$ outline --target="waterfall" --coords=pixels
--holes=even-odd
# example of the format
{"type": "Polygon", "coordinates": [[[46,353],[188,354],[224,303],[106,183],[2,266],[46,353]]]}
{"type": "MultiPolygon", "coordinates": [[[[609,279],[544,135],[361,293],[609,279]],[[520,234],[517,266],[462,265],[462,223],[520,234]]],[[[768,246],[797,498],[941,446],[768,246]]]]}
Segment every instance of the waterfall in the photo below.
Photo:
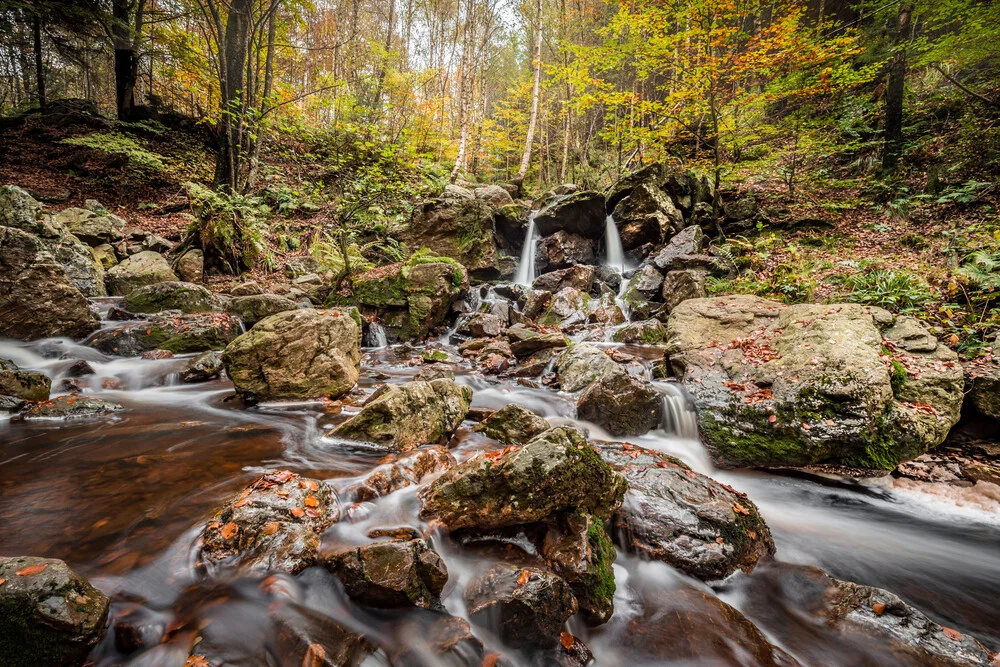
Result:
{"type": "Polygon", "coordinates": [[[384,329],[378,322],[373,320],[369,325],[365,338],[366,347],[379,348],[383,348],[387,346],[387,337],[384,329]]]}
{"type": "Polygon", "coordinates": [[[626,269],[626,262],[623,248],[619,233],[613,217],[610,213],[606,218],[606,222],[604,244],[606,251],[606,255],[605,264],[614,269],[620,273],[624,273],[626,269]]]}
{"type": "Polygon", "coordinates": [[[663,398],[663,422],[661,427],[664,432],[672,436],[685,440],[699,440],[696,415],[688,397],[682,386],[674,382],[655,382],[654,386],[660,391],[663,398]]]}
{"type": "Polygon", "coordinates": [[[535,276],[535,257],[538,240],[538,235],[536,231],[534,221],[538,210],[532,210],[529,215],[527,232],[523,243],[522,250],[515,274],[514,281],[517,284],[529,286],[533,283],[535,276]]]}

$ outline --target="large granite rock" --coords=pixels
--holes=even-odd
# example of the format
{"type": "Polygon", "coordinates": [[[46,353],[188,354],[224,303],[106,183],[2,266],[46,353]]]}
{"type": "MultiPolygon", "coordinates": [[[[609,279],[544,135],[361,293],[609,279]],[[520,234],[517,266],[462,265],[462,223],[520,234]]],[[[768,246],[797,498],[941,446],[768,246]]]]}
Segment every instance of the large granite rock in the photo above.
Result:
{"type": "Polygon", "coordinates": [[[296,302],[287,297],[274,294],[259,294],[234,297],[227,301],[224,307],[226,312],[240,319],[247,328],[251,327],[264,318],[283,312],[296,310],[298,306],[296,302]]]}
{"type": "Polygon", "coordinates": [[[156,313],[167,310],[178,310],[184,313],[222,312],[222,301],[206,288],[189,282],[167,281],[144,286],[129,292],[123,302],[124,309],[134,313],[156,313]]]}
{"type": "Polygon", "coordinates": [[[381,608],[419,607],[424,608],[441,608],[440,595],[448,579],[448,571],[442,558],[422,538],[403,541],[384,541],[335,552],[326,558],[326,567],[342,581],[348,595],[360,604],[381,608]]]}
{"type": "Polygon", "coordinates": [[[145,321],[120,327],[103,329],[91,335],[82,343],[109,355],[130,357],[154,350],[166,350],[178,354],[223,349],[241,334],[241,327],[234,317],[220,313],[197,313],[193,314],[159,313],[145,321]]]}
{"type": "Polygon", "coordinates": [[[523,445],[550,428],[549,422],[521,405],[515,403],[511,403],[483,419],[474,429],[506,445],[523,445]]]}
{"type": "Polygon", "coordinates": [[[604,195],[591,191],[580,191],[567,195],[557,195],[551,198],[535,216],[535,225],[539,234],[544,237],[560,231],[578,235],[594,241],[602,238],[605,230],[606,216],[604,195]]]}
{"type": "Polygon", "coordinates": [[[348,392],[356,383],[360,375],[361,322],[356,309],[332,310],[298,309],[272,315],[260,321],[249,331],[232,341],[224,351],[223,358],[227,372],[238,392],[258,400],[317,397],[339,397],[348,392]]]}
{"type": "Polygon", "coordinates": [[[125,296],[135,289],[157,283],[170,281],[177,282],[177,278],[166,259],[160,253],[148,250],[134,254],[108,270],[106,277],[106,281],[109,293],[114,296],[125,296]]]}
{"type": "Polygon", "coordinates": [[[555,364],[561,390],[567,392],[576,392],[589,386],[601,378],[617,369],[618,365],[602,350],[593,346],[581,343],[573,345],[560,354],[555,364]]]}
{"type": "Polygon", "coordinates": [[[493,206],[487,201],[474,199],[469,192],[469,197],[433,199],[424,202],[414,210],[405,239],[411,248],[427,248],[434,254],[456,260],[466,267],[472,276],[483,279],[494,279],[499,277],[498,252],[493,217],[493,206]]]}
{"type": "Polygon", "coordinates": [[[696,406],[701,435],[719,463],[731,466],[801,466],[829,464],[864,470],[889,470],[941,443],[958,419],[963,397],[963,374],[955,353],[937,342],[919,322],[909,317],[896,317],[879,308],[847,304],[786,306],[749,295],[687,300],[672,310],[668,322],[668,350],[672,367],[689,392],[696,406]]]}
{"type": "Polygon", "coordinates": [[[660,426],[663,419],[663,396],[646,380],[634,377],[622,366],[616,365],[615,369],[605,374],[584,391],[577,402],[577,417],[600,426],[615,436],[642,435],[660,426]]]}
{"type": "MultiPolygon", "coordinates": [[[[590,240],[580,235],[560,230],[539,240],[536,251],[536,270],[541,273],[559,270],[579,265],[593,265],[595,261],[595,254],[593,244],[590,240]]],[[[535,289],[545,289],[540,286],[535,289]]]]}

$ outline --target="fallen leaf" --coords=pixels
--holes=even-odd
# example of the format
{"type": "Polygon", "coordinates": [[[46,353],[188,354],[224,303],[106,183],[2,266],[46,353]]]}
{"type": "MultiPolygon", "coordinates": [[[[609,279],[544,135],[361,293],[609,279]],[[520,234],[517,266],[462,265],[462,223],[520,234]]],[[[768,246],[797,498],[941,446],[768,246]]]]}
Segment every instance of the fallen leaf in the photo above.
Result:
{"type": "Polygon", "coordinates": [[[302,517],[306,512],[301,508],[296,506],[289,509],[291,514],[295,517],[302,517]]]}
{"type": "Polygon", "coordinates": [[[308,646],[302,659],[301,667],[322,667],[325,661],[326,655],[325,649],[319,643],[313,643],[308,646]]]}
{"type": "Polygon", "coordinates": [[[227,540],[231,539],[237,535],[239,531],[239,527],[236,523],[231,521],[222,527],[220,533],[223,539],[227,540]]]}
{"type": "Polygon", "coordinates": [[[723,537],[722,536],[718,536],[715,541],[719,544],[723,544],[725,541],[723,537]]]}
{"type": "Polygon", "coordinates": [[[308,490],[313,492],[318,491],[319,486],[317,481],[309,479],[304,480],[300,480],[300,487],[308,490]]]}
{"type": "Polygon", "coordinates": [[[525,568],[518,577],[517,584],[522,586],[529,582],[530,576],[530,572],[525,568]]]}
{"type": "Polygon", "coordinates": [[[280,526],[279,522],[273,521],[265,524],[262,528],[261,533],[264,535],[271,535],[276,534],[280,526]]]}
{"type": "Polygon", "coordinates": [[[317,499],[312,495],[308,495],[304,500],[304,504],[309,507],[317,507],[319,503],[317,499]]]}
{"type": "Polygon", "coordinates": [[[741,515],[749,516],[750,513],[748,509],[739,503],[733,503],[733,511],[738,514],[743,514],[741,515]]]}
{"type": "Polygon", "coordinates": [[[483,660],[482,667],[495,667],[497,663],[500,656],[498,653],[490,653],[485,655],[483,660]]]}
{"type": "Polygon", "coordinates": [[[758,537],[757,536],[756,532],[752,530],[747,530],[746,533],[750,539],[754,540],[758,537]]]}
{"type": "Polygon", "coordinates": [[[771,414],[768,418],[768,422],[773,424],[777,421],[777,417],[775,414],[771,414]]]}
{"type": "Polygon", "coordinates": [[[884,603],[876,603],[872,606],[872,610],[876,615],[880,615],[884,613],[886,606],[884,603]]]}
{"type": "Polygon", "coordinates": [[[958,631],[948,627],[942,627],[942,631],[945,635],[945,636],[954,641],[959,642],[963,640],[963,635],[958,631]]]}
{"type": "Polygon", "coordinates": [[[15,574],[19,576],[29,576],[37,574],[43,571],[47,568],[48,564],[46,563],[38,563],[33,565],[27,566],[15,572],[15,574]]]}
{"type": "Polygon", "coordinates": [[[0,578],[0,586],[2,586],[6,581],[6,579],[4,578],[0,578]]]}
{"type": "Polygon", "coordinates": [[[204,656],[198,655],[192,655],[186,660],[184,667],[210,667],[210,663],[208,661],[204,656]]]}
{"type": "Polygon", "coordinates": [[[572,648],[575,642],[573,635],[567,632],[561,632],[560,637],[560,642],[564,649],[569,650],[572,648]]]}

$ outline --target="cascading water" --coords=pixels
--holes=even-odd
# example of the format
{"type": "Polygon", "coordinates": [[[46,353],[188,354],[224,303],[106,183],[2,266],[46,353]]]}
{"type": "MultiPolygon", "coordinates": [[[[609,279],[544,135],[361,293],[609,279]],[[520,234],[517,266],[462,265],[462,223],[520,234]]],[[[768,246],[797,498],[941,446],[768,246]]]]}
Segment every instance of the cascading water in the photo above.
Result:
{"type": "Polygon", "coordinates": [[[384,348],[388,345],[385,331],[381,324],[376,321],[372,321],[368,327],[364,342],[366,347],[377,348],[384,348]]]}
{"type": "Polygon", "coordinates": [[[535,217],[538,212],[537,210],[532,210],[529,215],[528,226],[520,257],[515,274],[514,281],[517,284],[530,286],[534,280],[535,276],[535,255],[539,238],[535,226],[535,217]]]}
{"type": "Polygon", "coordinates": [[[619,233],[613,217],[610,213],[606,218],[606,222],[604,240],[604,245],[606,253],[605,264],[620,273],[624,273],[626,269],[626,261],[623,247],[619,233]]]}

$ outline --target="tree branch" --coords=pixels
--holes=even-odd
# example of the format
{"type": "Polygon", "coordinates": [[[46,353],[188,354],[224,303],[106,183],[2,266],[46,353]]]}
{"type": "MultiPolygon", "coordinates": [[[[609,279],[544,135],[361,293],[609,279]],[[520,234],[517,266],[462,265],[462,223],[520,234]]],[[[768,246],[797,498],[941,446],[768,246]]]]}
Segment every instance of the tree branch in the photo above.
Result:
{"type": "Polygon", "coordinates": [[[967,94],[983,102],[992,107],[1000,109],[1000,102],[992,100],[968,88],[936,64],[931,65],[931,67],[939,72],[944,78],[967,94]]]}

